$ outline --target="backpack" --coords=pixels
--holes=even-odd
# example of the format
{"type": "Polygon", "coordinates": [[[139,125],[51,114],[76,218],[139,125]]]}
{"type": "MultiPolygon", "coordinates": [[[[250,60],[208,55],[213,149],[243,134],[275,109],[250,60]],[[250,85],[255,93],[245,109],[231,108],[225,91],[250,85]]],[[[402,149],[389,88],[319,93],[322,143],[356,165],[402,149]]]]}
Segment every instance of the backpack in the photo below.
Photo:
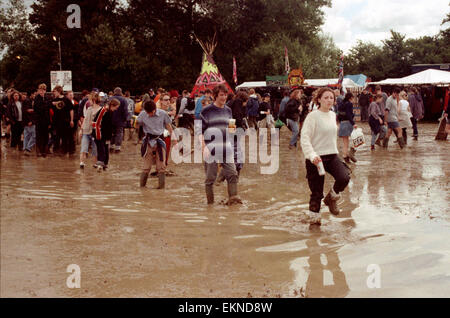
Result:
{"type": "Polygon", "coordinates": [[[191,111],[195,109],[195,102],[193,98],[187,97],[187,104],[185,108],[187,110],[191,111]]]}

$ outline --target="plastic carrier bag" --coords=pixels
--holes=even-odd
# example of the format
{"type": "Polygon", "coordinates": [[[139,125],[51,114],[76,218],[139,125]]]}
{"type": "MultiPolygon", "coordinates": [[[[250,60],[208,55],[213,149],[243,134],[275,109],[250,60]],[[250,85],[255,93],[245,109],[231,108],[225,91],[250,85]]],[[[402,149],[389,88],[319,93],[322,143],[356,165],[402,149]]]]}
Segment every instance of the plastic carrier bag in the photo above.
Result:
{"type": "Polygon", "coordinates": [[[365,138],[363,133],[362,128],[356,128],[358,129],[354,129],[351,135],[351,144],[353,148],[357,149],[361,149],[365,144],[365,138]]]}

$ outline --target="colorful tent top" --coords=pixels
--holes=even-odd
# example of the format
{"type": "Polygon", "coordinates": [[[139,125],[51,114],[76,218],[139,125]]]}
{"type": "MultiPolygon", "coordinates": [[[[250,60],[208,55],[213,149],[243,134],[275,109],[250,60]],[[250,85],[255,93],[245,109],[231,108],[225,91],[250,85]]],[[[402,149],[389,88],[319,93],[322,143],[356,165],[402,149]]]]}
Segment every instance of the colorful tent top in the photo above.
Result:
{"type": "Polygon", "coordinates": [[[204,51],[202,63],[202,67],[200,75],[197,79],[193,89],[191,93],[191,97],[195,97],[201,91],[208,89],[212,89],[217,86],[222,84],[226,86],[230,94],[234,92],[219,71],[217,66],[212,57],[214,51],[217,45],[216,36],[215,33],[212,40],[208,42],[202,42],[199,38],[195,36],[197,41],[204,51]]]}
{"type": "Polygon", "coordinates": [[[424,71],[417,73],[401,78],[392,78],[377,82],[371,82],[367,85],[418,85],[422,84],[445,85],[450,85],[450,72],[432,69],[429,69],[424,71]]]}
{"type": "Polygon", "coordinates": [[[191,93],[191,97],[193,97],[201,91],[208,89],[212,89],[218,85],[223,84],[227,87],[229,92],[233,92],[230,86],[223,77],[219,71],[217,66],[211,56],[204,53],[203,58],[202,67],[200,75],[197,79],[194,87],[191,93]]]}
{"type": "Polygon", "coordinates": [[[368,78],[363,74],[359,74],[357,75],[345,75],[344,78],[349,78],[358,85],[362,87],[364,87],[368,78]]]}

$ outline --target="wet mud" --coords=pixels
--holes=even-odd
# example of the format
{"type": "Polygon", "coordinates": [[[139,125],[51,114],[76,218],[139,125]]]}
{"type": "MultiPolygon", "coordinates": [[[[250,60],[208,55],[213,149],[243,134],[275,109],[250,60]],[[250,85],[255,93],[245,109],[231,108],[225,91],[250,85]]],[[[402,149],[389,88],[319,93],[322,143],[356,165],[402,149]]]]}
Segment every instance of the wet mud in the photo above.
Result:
{"type": "MultiPolygon", "coordinates": [[[[216,205],[207,207],[204,191],[204,170],[201,164],[168,164],[175,175],[166,178],[166,190],[156,190],[157,178],[150,178],[146,189],[139,189],[140,166],[139,146],[126,140],[120,154],[111,154],[109,171],[99,174],[89,163],[83,171],[78,168],[78,156],[71,159],[53,156],[46,159],[26,156],[8,148],[2,139],[1,160],[1,290],[1,297],[448,297],[450,293],[450,191],[449,142],[434,141],[437,125],[419,124],[419,141],[408,140],[408,146],[402,150],[392,140],[389,150],[367,148],[357,152],[358,163],[352,165],[352,179],[338,205],[344,212],[336,217],[330,214],[326,206],[322,206],[322,226],[311,227],[301,222],[302,211],[308,209],[309,195],[303,156],[300,150],[288,150],[289,132],[283,127],[280,142],[280,169],[275,175],[260,175],[259,164],[245,164],[239,183],[239,191],[243,205],[228,206],[220,205],[219,201],[226,198],[226,183],[215,187],[216,205]],[[67,288],[67,266],[76,263],[81,269],[81,288],[67,288]],[[369,288],[367,283],[373,273],[370,264],[378,265],[380,288],[369,288]]],[[[332,185],[332,177],[327,174],[324,195],[332,185]]],[[[363,124],[366,140],[370,142],[370,128],[363,124]]]]}

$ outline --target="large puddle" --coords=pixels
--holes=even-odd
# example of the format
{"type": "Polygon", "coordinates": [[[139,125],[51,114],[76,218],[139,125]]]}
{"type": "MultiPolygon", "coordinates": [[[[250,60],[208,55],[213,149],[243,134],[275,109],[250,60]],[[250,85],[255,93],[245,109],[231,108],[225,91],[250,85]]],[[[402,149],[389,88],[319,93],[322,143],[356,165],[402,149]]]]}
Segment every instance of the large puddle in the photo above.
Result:
{"type": "MultiPolygon", "coordinates": [[[[300,222],[301,211],[308,209],[309,191],[305,176],[304,160],[301,151],[288,150],[289,132],[282,129],[280,145],[280,169],[275,175],[261,175],[258,164],[246,164],[240,179],[239,192],[244,202],[243,206],[206,205],[204,190],[204,168],[199,164],[168,165],[176,175],[166,178],[166,190],[154,190],[158,180],[151,178],[146,189],[139,189],[140,158],[137,145],[129,141],[125,142],[122,153],[111,155],[109,172],[99,174],[87,164],[84,172],[78,168],[78,159],[26,157],[7,148],[2,140],[1,171],[1,297],[333,297],[448,297],[450,293],[450,191],[449,142],[434,141],[437,125],[420,124],[420,141],[411,141],[404,151],[392,142],[389,151],[367,149],[357,153],[358,163],[353,166],[352,179],[339,204],[344,213],[334,218],[324,205],[322,227],[312,228],[300,222]],[[66,270],[69,264],[77,264],[81,271],[81,288],[69,289],[65,283],[70,274],[66,270]]],[[[226,185],[215,186],[216,202],[226,197],[226,185]]],[[[326,176],[325,192],[332,184],[331,176],[326,176]]],[[[367,125],[362,125],[366,134],[370,131],[367,125]]]]}

